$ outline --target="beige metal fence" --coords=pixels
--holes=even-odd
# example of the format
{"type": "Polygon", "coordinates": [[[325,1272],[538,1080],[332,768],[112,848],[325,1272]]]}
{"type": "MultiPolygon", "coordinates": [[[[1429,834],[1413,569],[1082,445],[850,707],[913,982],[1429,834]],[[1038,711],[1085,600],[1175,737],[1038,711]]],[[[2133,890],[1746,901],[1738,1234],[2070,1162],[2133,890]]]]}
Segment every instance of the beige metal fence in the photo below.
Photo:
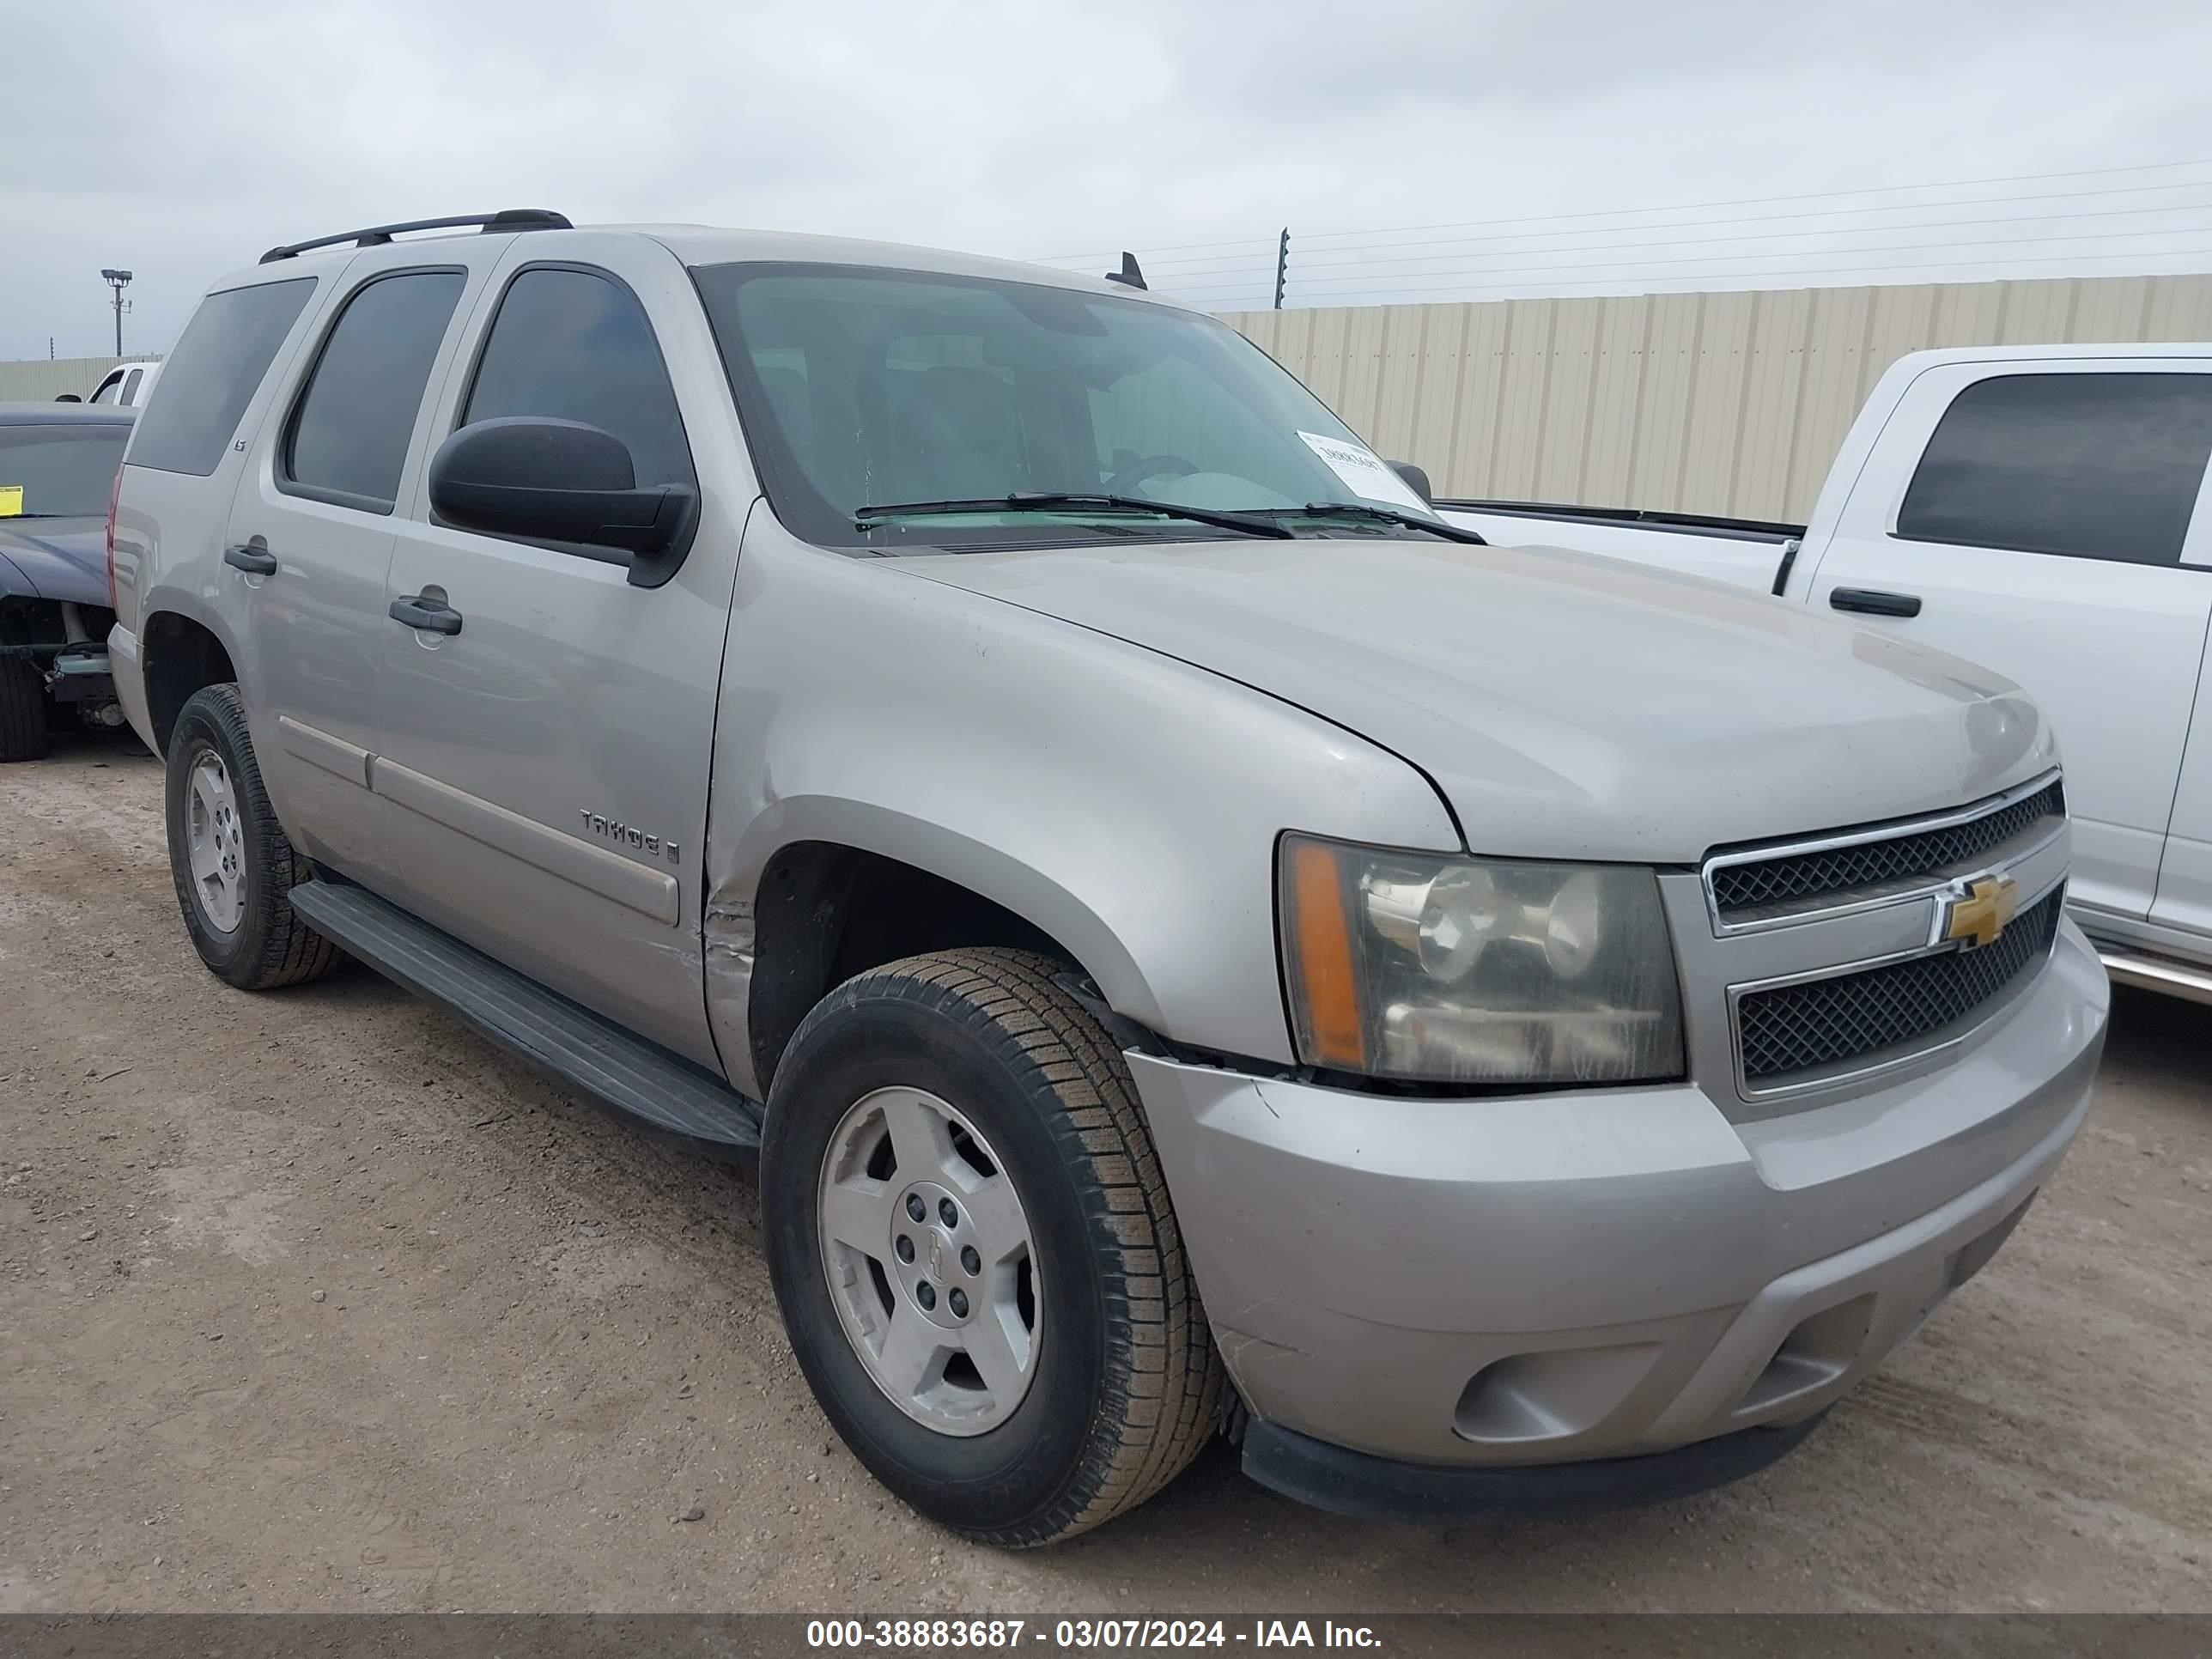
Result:
{"type": "Polygon", "coordinates": [[[1244,313],[1225,318],[1289,368],[1382,453],[1425,466],[1440,495],[1644,507],[1792,520],[1804,520],[1852,419],[1881,371],[1906,352],[1936,346],[2212,340],[2212,274],[1506,301],[1244,313]]]}
{"type": "Polygon", "coordinates": [[[105,357],[0,362],[0,401],[50,401],[64,392],[88,398],[107,371],[119,362],[145,361],[158,354],[144,354],[122,358],[105,357]]]}

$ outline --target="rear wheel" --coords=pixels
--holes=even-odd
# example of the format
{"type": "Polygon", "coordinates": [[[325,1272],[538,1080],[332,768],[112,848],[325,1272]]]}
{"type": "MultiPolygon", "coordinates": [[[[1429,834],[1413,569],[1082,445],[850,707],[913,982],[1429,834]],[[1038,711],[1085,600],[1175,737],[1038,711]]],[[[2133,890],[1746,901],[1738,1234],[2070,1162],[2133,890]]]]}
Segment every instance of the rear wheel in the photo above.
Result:
{"type": "Polygon", "coordinates": [[[891,963],[841,986],[803,1023],[777,1070],[764,1131],[761,1187],[771,1271],[795,1353],[830,1422],[878,1478],[916,1509],[969,1537],[1000,1545],[1042,1545],[1097,1524],[1141,1502],[1182,1469],[1214,1431],[1225,1386],[1152,1148],[1122,1059],[1109,1036],[1052,978],[1055,963],[1030,952],[994,949],[951,951],[891,963]]]}
{"type": "Polygon", "coordinates": [[[335,945],[307,926],[289,903],[291,887],[309,877],[308,866],[287,839],[267,799],[236,685],[224,684],[202,689],[186,702],[174,725],[166,764],[167,838],[174,884],[188,933],[205,965],[240,989],[259,990],[319,978],[342,959],[335,945]]]}
{"type": "Polygon", "coordinates": [[[43,758],[49,751],[48,714],[44,680],[21,632],[8,618],[0,617],[0,763],[43,758]]]}

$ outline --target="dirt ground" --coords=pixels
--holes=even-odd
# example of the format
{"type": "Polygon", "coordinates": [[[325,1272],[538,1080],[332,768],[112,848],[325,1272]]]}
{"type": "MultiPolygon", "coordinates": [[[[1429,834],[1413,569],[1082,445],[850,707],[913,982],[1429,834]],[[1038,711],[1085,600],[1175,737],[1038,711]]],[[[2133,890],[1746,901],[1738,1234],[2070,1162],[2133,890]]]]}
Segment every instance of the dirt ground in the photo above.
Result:
{"type": "Polygon", "coordinates": [[[1437,1531],[1362,1524],[1306,1511],[1246,1483],[1221,1448],[1145,1510],[1061,1549],[1016,1556],[965,1546],[888,1499],[831,1437],[791,1359],[769,1293],[747,1179],[657,1146],[541,1081],[447,1018],[360,969],[318,987],[256,998],[228,990],[201,970],[179,924],[163,850],[158,769],[130,743],[85,738],[0,781],[0,1611],[368,1609],[1322,1613],[1481,1609],[2212,1609],[2212,1012],[2123,994],[2095,1113],[2069,1163],[1999,1259],[1793,1456],[1751,1482],[1680,1505],[1571,1524],[1437,1531]]]}

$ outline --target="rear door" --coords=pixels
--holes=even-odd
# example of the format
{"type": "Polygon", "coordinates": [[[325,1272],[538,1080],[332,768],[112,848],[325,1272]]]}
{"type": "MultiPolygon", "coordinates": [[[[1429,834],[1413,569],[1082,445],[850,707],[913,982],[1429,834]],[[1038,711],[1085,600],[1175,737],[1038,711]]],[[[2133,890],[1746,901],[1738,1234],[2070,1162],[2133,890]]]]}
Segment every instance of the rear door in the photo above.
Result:
{"type": "MultiPolygon", "coordinates": [[[[426,393],[472,289],[467,249],[436,243],[373,250],[352,262],[254,448],[247,477],[234,503],[224,578],[246,592],[246,627],[258,672],[247,700],[258,757],[280,817],[312,855],[363,880],[387,872],[390,853],[368,787],[368,763],[376,738],[377,678],[386,632],[385,586],[394,542],[392,518],[403,487],[419,468],[426,393]]],[[[481,289],[493,259],[480,254],[473,286],[481,289]]]]}
{"type": "Polygon", "coordinates": [[[1933,433],[1924,447],[1878,442],[1807,589],[1809,602],[1989,666],[2028,690],[2051,720],[2061,744],[2075,828],[2074,902],[2137,921],[2150,912],[2212,614],[2212,572],[2183,560],[2212,450],[2212,375],[2191,362],[2085,359],[1937,366],[1911,383],[1886,430],[1933,433]]]}
{"type": "Polygon", "coordinates": [[[620,437],[631,450],[638,484],[682,481],[702,488],[701,517],[684,560],[664,586],[633,585],[627,560],[608,550],[504,539],[438,523],[418,486],[391,561],[386,602],[434,602],[459,615],[459,631],[446,635],[382,619],[375,789],[394,805],[397,898],[421,915],[536,978],[702,1064],[717,1063],[705,1020],[700,942],[703,842],[719,674],[743,521],[754,492],[723,373],[687,271],[667,249],[641,236],[561,234],[557,260],[525,236],[497,273],[434,416],[438,437],[477,420],[534,416],[585,422],[620,437]]]}

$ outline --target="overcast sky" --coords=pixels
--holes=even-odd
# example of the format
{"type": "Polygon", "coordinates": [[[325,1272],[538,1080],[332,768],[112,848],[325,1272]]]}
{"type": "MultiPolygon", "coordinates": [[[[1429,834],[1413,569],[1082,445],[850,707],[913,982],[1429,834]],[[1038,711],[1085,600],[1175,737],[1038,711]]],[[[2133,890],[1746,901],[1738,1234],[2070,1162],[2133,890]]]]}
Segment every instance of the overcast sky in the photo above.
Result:
{"type": "Polygon", "coordinates": [[[0,359],[106,354],[112,345],[101,266],[133,269],[126,350],[166,349],[204,288],[272,244],[377,222],[526,205],[559,209],[579,222],[686,221],[864,234],[1027,258],[1149,252],[1154,282],[1219,307],[1266,303],[1278,228],[1292,228],[1291,304],[1541,292],[2212,269],[2212,4],[1996,0],[1519,3],[1454,0],[1097,0],[1069,5],[854,0],[710,4],[679,0],[382,0],[363,4],[0,0],[0,359]]]}

